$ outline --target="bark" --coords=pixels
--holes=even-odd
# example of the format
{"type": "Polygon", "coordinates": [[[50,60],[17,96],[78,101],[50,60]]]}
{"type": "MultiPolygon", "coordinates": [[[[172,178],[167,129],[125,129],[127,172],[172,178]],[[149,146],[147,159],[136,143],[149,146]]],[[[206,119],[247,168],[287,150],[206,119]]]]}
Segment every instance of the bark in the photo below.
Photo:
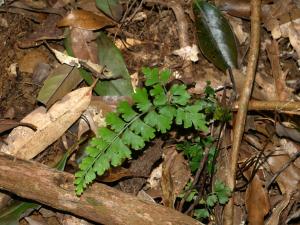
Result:
{"type": "Polygon", "coordinates": [[[0,188],[6,190],[26,199],[30,199],[57,209],[65,211],[99,223],[111,225],[158,225],[171,225],[175,224],[182,225],[196,225],[201,223],[172,209],[164,207],[160,205],[143,201],[133,196],[126,194],[108,186],[99,183],[95,183],[86,190],[82,196],[78,197],[75,195],[73,181],[74,183],[74,176],[68,173],[55,170],[38,163],[31,161],[20,160],[4,154],[0,154],[0,188]]]}

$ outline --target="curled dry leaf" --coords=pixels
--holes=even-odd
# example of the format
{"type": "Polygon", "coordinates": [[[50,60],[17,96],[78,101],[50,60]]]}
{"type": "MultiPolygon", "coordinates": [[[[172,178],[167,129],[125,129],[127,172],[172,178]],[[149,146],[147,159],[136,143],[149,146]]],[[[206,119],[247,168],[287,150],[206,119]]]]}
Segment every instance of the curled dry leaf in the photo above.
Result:
{"type": "Polygon", "coordinates": [[[85,87],[76,90],[68,94],[60,101],[54,104],[48,111],[48,113],[44,107],[39,107],[24,118],[24,119],[20,122],[34,124],[37,128],[36,132],[26,127],[18,127],[13,130],[6,139],[7,145],[2,145],[1,151],[18,157],[24,159],[30,159],[34,157],[59,138],[81,115],[83,111],[87,108],[90,103],[91,97],[91,87],[85,87]]]}
{"type": "Polygon", "coordinates": [[[105,15],[100,16],[93,13],[89,11],[81,10],[72,10],[69,14],[59,21],[57,25],[59,27],[63,27],[68,26],[89,30],[97,30],[110,25],[114,25],[115,23],[105,15]]]}

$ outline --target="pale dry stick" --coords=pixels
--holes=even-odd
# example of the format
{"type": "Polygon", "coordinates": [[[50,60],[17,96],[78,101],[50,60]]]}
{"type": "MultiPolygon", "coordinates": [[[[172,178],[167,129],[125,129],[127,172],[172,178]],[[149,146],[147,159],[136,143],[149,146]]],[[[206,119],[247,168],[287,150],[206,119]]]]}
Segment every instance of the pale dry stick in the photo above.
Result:
{"type": "MultiPolygon", "coordinates": [[[[233,131],[233,143],[231,153],[230,172],[230,176],[228,176],[227,183],[230,189],[234,190],[235,186],[236,174],[236,168],[238,159],[238,155],[241,142],[245,126],[246,119],[248,108],[249,99],[250,99],[254,81],[259,52],[260,42],[260,18],[261,4],[261,0],[251,0],[251,39],[246,78],[239,102],[239,108],[236,116],[236,120],[235,125],[233,131]]],[[[224,225],[232,225],[234,217],[233,204],[233,198],[231,198],[225,208],[224,213],[224,225]]]]}
{"type": "MultiPolygon", "coordinates": [[[[185,15],[184,10],[179,2],[175,0],[168,1],[162,0],[145,0],[145,2],[149,3],[158,4],[171,8],[175,15],[177,21],[178,27],[178,35],[180,48],[183,48],[191,45],[189,41],[188,30],[188,22],[185,15]]],[[[186,78],[190,79],[193,77],[192,74],[192,65],[191,61],[185,60],[184,59],[184,64],[183,68],[185,75],[186,78]]]]}
{"type": "MultiPolygon", "coordinates": [[[[267,111],[273,111],[273,110],[277,111],[281,113],[300,113],[300,102],[286,101],[263,101],[251,100],[248,105],[248,110],[255,110],[260,111],[258,110],[267,111]]],[[[238,110],[239,108],[239,103],[237,102],[235,102],[232,109],[234,110],[238,110]]]]}

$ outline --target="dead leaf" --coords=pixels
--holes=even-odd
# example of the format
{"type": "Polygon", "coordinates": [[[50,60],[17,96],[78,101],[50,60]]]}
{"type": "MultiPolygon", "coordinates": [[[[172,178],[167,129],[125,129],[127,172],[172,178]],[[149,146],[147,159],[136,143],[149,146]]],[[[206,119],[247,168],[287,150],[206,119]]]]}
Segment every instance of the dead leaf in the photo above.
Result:
{"type": "Polygon", "coordinates": [[[98,63],[97,50],[97,44],[93,41],[96,39],[96,35],[93,31],[76,28],[71,28],[70,33],[70,43],[74,56],[83,60],[88,60],[95,64],[98,63]]]}
{"type": "Polygon", "coordinates": [[[30,51],[24,56],[23,56],[19,62],[19,70],[20,72],[33,73],[34,69],[38,63],[48,63],[48,56],[45,52],[40,49],[34,49],[30,51]]]}
{"type": "Polygon", "coordinates": [[[107,171],[104,175],[99,178],[98,179],[102,182],[110,183],[113,182],[117,181],[125,177],[128,177],[133,176],[129,169],[121,167],[114,167],[107,171]]]}
{"type": "Polygon", "coordinates": [[[57,68],[52,71],[48,77],[44,82],[43,86],[39,92],[37,99],[40,102],[47,106],[48,109],[51,105],[52,105],[58,100],[59,100],[64,96],[75,88],[82,81],[82,77],[81,77],[78,69],[67,65],[59,65],[57,68]]]}
{"type": "Polygon", "coordinates": [[[36,127],[33,125],[28,123],[24,123],[18,122],[14,120],[8,119],[0,119],[0,133],[3,133],[4,132],[12,129],[19,126],[23,126],[28,127],[33,130],[36,130],[36,127]]]}
{"type": "Polygon", "coordinates": [[[59,21],[57,25],[59,27],[63,27],[68,26],[89,30],[97,30],[109,25],[114,25],[114,22],[106,16],[104,15],[100,16],[93,13],[89,11],[81,10],[72,10],[69,14],[59,21]]]}
{"type": "Polygon", "coordinates": [[[177,196],[182,191],[189,180],[191,175],[189,167],[187,162],[184,158],[182,154],[178,154],[175,147],[173,146],[165,150],[164,161],[162,167],[162,175],[161,182],[162,194],[163,202],[166,207],[174,208],[174,204],[177,196]]]}
{"type": "Polygon", "coordinates": [[[109,71],[105,68],[105,67],[98,64],[92,63],[91,61],[87,60],[83,60],[70,56],[59,51],[49,46],[49,48],[55,55],[57,59],[60,63],[79,68],[82,66],[88,69],[93,72],[97,75],[97,77],[108,79],[112,77],[114,75],[109,71]]]}
{"type": "Polygon", "coordinates": [[[277,97],[277,100],[282,101],[287,101],[291,95],[291,89],[289,89],[286,85],[286,77],[287,73],[284,73],[281,68],[280,64],[279,55],[279,49],[278,44],[276,40],[274,40],[270,43],[266,45],[268,46],[266,47],[269,59],[271,64],[272,72],[274,80],[276,93],[277,97]]]}
{"type": "Polygon", "coordinates": [[[287,137],[295,141],[300,142],[300,134],[299,129],[295,128],[291,128],[283,125],[284,124],[278,123],[276,123],[276,133],[281,137],[287,137]]]}
{"type": "Polygon", "coordinates": [[[18,45],[20,48],[24,48],[35,47],[43,43],[43,40],[47,40],[52,39],[50,40],[55,40],[64,38],[63,29],[60,29],[56,26],[57,22],[61,17],[58,15],[52,14],[48,14],[48,15],[47,19],[42,22],[35,31],[26,35],[22,40],[18,41],[18,45]]]}
{"type": "Polygon", "coordinates": [[[85,87],[76,90],[70,93],[51,107],[47,113],[45,107],[39,107],[24,118],[24,119],[20,122],[34,124],[37,128],[36,132],[26,127],[18,127],[13,130],[6,139],[7,145],[2,145],[1,151],[18,157],[24,159],[30,159],[34,157],[55,141],[80,117],[82,113],[89,105],[91,98],[91,87],[85,87]]]}
{"type": "Polygon", "coordinates": [[[245,203],[248,214],[248,217],[249,225],[263,225],[264,223],[264,218],[268,213],[270,209],[269,197],[267,192],[264,187],[262,182],[257,174],[256,173],[254,177],[251,181],[247,188],[246,192],[246,196],[245,203]]]}

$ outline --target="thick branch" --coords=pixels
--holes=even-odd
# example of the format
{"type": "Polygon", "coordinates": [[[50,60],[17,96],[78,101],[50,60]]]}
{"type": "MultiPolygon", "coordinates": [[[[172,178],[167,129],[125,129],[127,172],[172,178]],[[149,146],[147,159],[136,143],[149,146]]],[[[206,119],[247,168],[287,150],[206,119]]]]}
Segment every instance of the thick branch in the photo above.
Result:
{"type": "Polygon", "coordinates": [[[202,224],[197,221],[177,211],[159,205],[146,202],[134,197],[102,184],[97,183],[88,188],[80,198],[75,195],[73,184],[74,180],[74,176],[70,174],[52,169],[38,163],[16,159],[8,155],[0,154],[0,187],[21,197],[34,200],[41,203],[60,210],[66,211],[93,221],[105,224],[116,225],[149,225],[164,224],[169,225],[182,224],[197,225],[202,224]]]}

